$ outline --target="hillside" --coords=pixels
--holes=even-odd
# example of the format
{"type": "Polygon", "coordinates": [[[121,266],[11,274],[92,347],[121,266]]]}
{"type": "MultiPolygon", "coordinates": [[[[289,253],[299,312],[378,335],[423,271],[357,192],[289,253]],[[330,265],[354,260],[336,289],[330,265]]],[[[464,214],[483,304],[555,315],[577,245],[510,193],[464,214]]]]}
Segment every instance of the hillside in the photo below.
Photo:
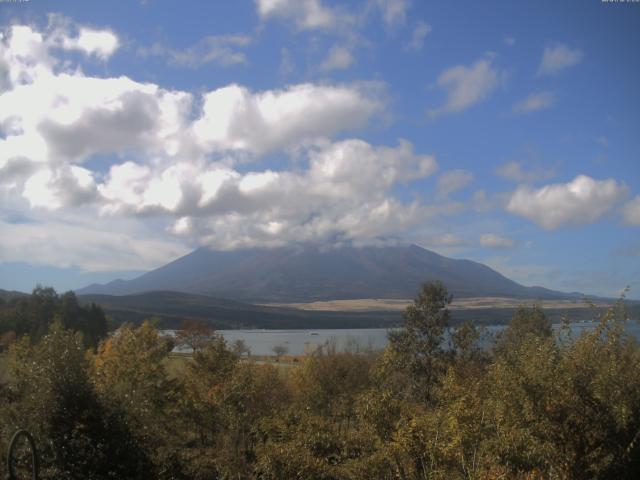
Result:
{"type": "Polygon", "coordinates": [[[391,327],[401,324],[401,316],[399,312],[382,311],[378,312],[310,312],[293,309],[252,305],[205,296],[169,291],[154,291],[140,294],[121,296],[99,295],[83,295],[79,297],[81,302],[86,303],[92,302],[100,305],[116,324],[127,322],[138,323],[146,319],[157,318],[163,328],[178,328],[184,319],[195,319],[203,321],[218,329],[235,329],[258,328],[281,329],[308,328],[312,329],[329,328],[352,328],[391,327]]]}
{"type": "Polygon", "coordinates": [[[448,258],[415,245],[405,246],[323,248],[309,245],[270,249],[259,249],[228,251],[214,251],[201,248],[168,264],[129,281],[117,280],[105,285],[94,284],[76,291],[80,294],[128,295],[151,291],[166,290],[205,295],[253,303],[286,302],[306,302],[328,300],[370,298],[414,298],[423,282],[431,280],[441,280],[455,297],[507,297],[528,299],[545,298],[572,298],[576,295],[552,291],[541,287],[526,287],[511,280],[485,265],[474,261],[448,258]]]}
{"type": "Polygon", "coordinates": [[[0,300],[5,302],[8,301],[21,297],[28,295],[28,294],[22,292],[14,291],[10,291],[2,289],[0,289],[0,300]]]}

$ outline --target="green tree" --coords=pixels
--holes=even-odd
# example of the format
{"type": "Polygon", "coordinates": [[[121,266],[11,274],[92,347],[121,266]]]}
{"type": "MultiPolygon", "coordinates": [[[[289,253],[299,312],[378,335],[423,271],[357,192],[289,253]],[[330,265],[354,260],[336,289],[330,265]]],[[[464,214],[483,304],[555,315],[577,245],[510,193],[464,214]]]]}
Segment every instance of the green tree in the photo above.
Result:
{"type": "Polygon", "coordinates": [[[403,314],[404,322],[403,329],[389,333],[389,347],[393,352],[393,367],[407,370],[412,394],[427,402],[431,402],[433,398],[433,392],[445,372],[452,353],[445,344],[444,337],[449,328],[450,313],[447,307],[452,302],[452,297],[441,282],[429,282],[424,284],[420,293],[412,305],[408,306],[403,314]]]}
{"type": "Polygon", "coordinates": [[[54,323],[47,334],[36,345],[32,345],[27,337],[12,346],[9,351],[10,381],[7,387],[9,399],[0,417],[4,432],[12,432],[19,428],[26,428],[35,434],[38,444],[52,461],[44,473],[43,478],[91,479],[130,478],[145,478],[150,468],[150,463],[116,413],[101,403],[90,382],[82,335],[64,329],[60,323],[54,323]]]}

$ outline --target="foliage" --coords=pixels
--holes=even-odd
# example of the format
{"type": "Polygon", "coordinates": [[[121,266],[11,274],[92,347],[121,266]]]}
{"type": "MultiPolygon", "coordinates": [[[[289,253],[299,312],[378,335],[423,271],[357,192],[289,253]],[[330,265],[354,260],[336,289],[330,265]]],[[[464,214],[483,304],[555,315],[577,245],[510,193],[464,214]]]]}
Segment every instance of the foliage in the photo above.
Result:
{"type": "Polygon", "coordinates": [[[13,338],[28,335],[32,341],[37,341],[48,332],[49,327],[56,319],[65,328],[83,333],[85,346],[95,347],[106,336],[108,329],[107,320],[101,308],[93,303],[85,306],[80,304],[75,294],[70,291],[59,296],[54,289],[37,286],[31,294],[14,298],[0,307],[0,333],[4,345],[11,336],[6,336],[13,334],[13,338]]]}
{"type": "Polygon", "coordinates": [[[394,367],[406,370],[410,382],[411,394],[417,396],[427,402],[433,400],[433,391],[445,370],[451,352],[444,346],[444,335],[449,330],[450,313],[447,307],[453,299],[441,282],[429,282],[424,284],[422,290],[412,305],[408,306],[404,313],[404,329],[397,331],[393,331],[389,334],[390,348],[395,352],[394,367]]]}
{"type": "Polygon", "coordinates": [[[11,372],[11,380],[5,393],[6,404],[1,417],[2,432],[11,432],[23,427],[34,433],[50,462],[43,478],[96,479],[119,478],[144,478],[151,465],[139,450],[128,429],[120,421],[116,412],[108,409],[100,401],[92,388],[81,335],[66,330],[57,321],[37,345],[31,345],[27,336],[10,348],[8,361],[11,372]]]}
{"type": "Polygon", "coordinates": [[[33,431],[45,453],[48,467],[43,478],[98,479],[301,479],[352,480],[373,478],[387,480],[461,479],[640,479],[640,345],[624,331],[628,315],[620,305],[601,317],[598,327],[573,339],[565,329],[555,333],[544,311],[537,306],[518,308],[510,326],[485,348],[480,348],[483,333],[468,322],[450,327],[449,294],[441,283],[428,283],[404,315],[405,328],[390,334],[390,345],[381,353],[355,347],[340,351],[331,343],[307,355],[295,368],[279,369],[242,356],[243,345],[228,346],[222,337],[212,332],[200,335],[192,356],[171,354],[172,342],[160,336],[150,321],[138,327],[124,325],[92,350],[82,338],[83,322],[61,322],[61,318],[81,318],[72,297],[58,296],[44,290],[21,307],[25,320],[51,314],[50,321],[27,323],[37,337],[19,336],[0,357],[0,448],[19,426],[33,431]],[[52,325],[43,333],[33,326],[52,325]]]}
{"type": "Polygon", "coordinates": [[[180,328],[176,334],[176,344],[188,347],[195,352],[204,348],[211,339],[214,333],[209,325],[201,321],[197,320],[187,319],[182,322],[180,328]]]}
{"type": "Polygon", "coordinates": [[[281,357],[287,353],[288,353],[288,349],[286,346],[282,345],[275,345],[272,349],[273,352],[276,356],[278,362],[280,358],[281,357]]]}

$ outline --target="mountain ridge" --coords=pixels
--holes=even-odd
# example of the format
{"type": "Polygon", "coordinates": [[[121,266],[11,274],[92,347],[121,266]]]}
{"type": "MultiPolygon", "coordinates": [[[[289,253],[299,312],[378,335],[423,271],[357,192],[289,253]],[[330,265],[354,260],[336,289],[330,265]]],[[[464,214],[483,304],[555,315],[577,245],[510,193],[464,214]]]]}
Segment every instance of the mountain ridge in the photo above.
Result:
{"type": "Polygon", "coordinates": [[[249,249],[229,251],[218,251],[201,248],[131,280],[115,280],[106,284],[93,284],[75,291],[79,294],[127,295],[160,290],[205,295],[248,303],[289,302],[366,298],[414,298],[424,281],[441,280],[455,297],[473,297],[496,296],[527,299],[577,298],[580,294],[559,292],[537,286],[531,287],[523,286],[481,263],[463,259],[452,259],[415,245],[363,247],[346,246],[329,248],[315,245],[297,245],[270,249],[249,249]]]}

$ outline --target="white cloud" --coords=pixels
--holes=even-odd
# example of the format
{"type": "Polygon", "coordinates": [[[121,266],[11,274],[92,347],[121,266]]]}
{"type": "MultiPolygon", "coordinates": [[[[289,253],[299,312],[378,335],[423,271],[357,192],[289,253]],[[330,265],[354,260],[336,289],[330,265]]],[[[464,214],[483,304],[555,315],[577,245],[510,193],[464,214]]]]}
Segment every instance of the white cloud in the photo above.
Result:
{"type": "Polygon", "coordinates": [[[555,176],[555,170],[551,168],[546,169],[541,167],[539,167],[532,169],[526,169],[523,162],[511,161],[499,166],[496,170],[496,174],[504,178],[520,183],[531,183],[540,180],[546,180],[555,176]]]}
{"type": "Polygon", "coordinates": [[[344,21],[346,17],[340,15],[332,9],[323,5],[322,0],[256,0],[257,8],[260,17],[264,20],[272,18],[279,18],[293,22],[299,30],[331,29],[334,29],[344,21]]]}
{"type": "Polygon", "coordinates": [[[437,191],[438,195],[444,197],[469,185],[473,182],[474,178],[472,172],[460,169],[456,169],[444,172],[439,176],[437,184],[437,191]]]}
{"type": "Polygon", "coordinates": [[[103,60],[108,59],[119,48],[119,39],[112,31],[106,30],[96,30],[88,28],[80,28],[78,36],[74,38],[65,38],[62,46],[66,49],[72,49],[79,50],[88,55],[94,55],[103,60]]]}
{"type": "Polygon", "coordinates": [[[221,164],[213,164],[203,170],[184,164],[174,165],[162,171],[152,172],[147,168],[128,163],[113,167],[100,191],[105,201],[104,214],[168,214],[176,217],[173,232],[198,238],[203,242],[218,248],[232,248],[242,246],[273,245],[296,241],[340,238],[344,240],[375,238],[379,236],[392,235],[425,217],[439,213],[415,202],[406,204],[395,199],[391,192],[394,186],[430,175],[438,166],[432,156],[414,154],[411,144],[402,140],[397,147],[374,147],[364,141],[352,139],[308,151],[309,167],[304,171],[268,170],[241,173],[221,164]]]}
{"type": "Polygon", "coordinates": [[[395,147],[375,146],[358,139],[332,141],[333,136],[363,126],[383,110],[383,86],[375,83],[336,85],[307,83],[282,89],[253,92],[239,85],[231,85],[203,94],[201,104],[188,92],[167,90],[153,83],[141,83],[124,76],[113,78],[84,75],[77,58],[59,60],[63,27],[42,33],[30,27],[16,26],[0,39],[0,62],[7,67],[7,87],[0,92],[0,196],[46,218],[22,227],[6,227],[20,240],[32,235],[34,241],[1,240],[14,260],[23,260],[31,247],[35,251],[32,261],[97,270],[145,269],[184,252],[181,246],[163,236],[177,233],[199,243],[221,248],[278,244],[310,240],[377,242],[396,235],[430,217],[457,213],[463,207],[453,202],[432,205],[397,198],[398,187],[430,175],[438,168],[433,156],[416,153],[409,142],[402,140],[395,147]],[[152,232],[128,229],[116,234],[126,218],[155,218],[138,223],[142,226],[172,224],[154,244],[152,232]],[[250,170],[244,162],[275,151],[293,164],[275,169],[254,167],[250,170]],[[54,230],[51,243],[36,249],[34,242],[44,242],[45,232],[54,230]],[[132,251],[146,260],[136,264],[124,251],[132,251]],[[52,260],[56,250],[62,248],[71,250],[52,260]],[[106,234],[92,226],[96,222],[105,227],[106,234]]]}
{"type": "Polygon", "coordinates": [[[492,66],[491,59],[480,59],[470,66],[459,65],[443,71],[438,77],[437,85],[447,91],[447,101],[442,107],[428,111],[430,116],[434,117],[442,114],[460,112],[480,102],[489,96],[501,84],[504,74],[492,66]]]}
{"type": "Polygon", "coordinates": [[[563,184],[551,184],[538,189],[532,189],[526,186],[520,186],[511,196],[506,207],[507,211],[524,217],[538,224],[546,229],[555,229],[564,225],[571,224],[577,225],[591,223],[597,220],[610,210],[628,195],[628,188],[612,179],[599,181],[585,175],[579,175],[570,182],[563,184]]]}
{"type": "Polygon", "coordinates": [[[75,165],[64,165],[54,169],[40,170],[32,176],[25,182],[23,196],[28,200],[32,207],[41,207],[46,209],[53,210],[68,206],[76,206],[95,201],[97,197],[97,188],[91,171],[75,165]]]}
{"type": "Polygon", "coordinates": [[[513,104],[513,112],[522,114],[550,108],[553,106],[555,99],[553,93],[546,91],[539,92],[534,92],[530,94],[522,100],[513,104]]]}
{"type": "Polygon", "coordinates": [[[385,24],[391,27],[404,24],[407,16],[407,11],[410,5],[409,0],[374,0],[374,3],[380,11],[385,24]]]}
{"type": "Polygon", "coordinates": [[[505,249],[512,248],[517,245],[513,239],[495,234],[490,233],[486,233],[481,235],[480,240],[480,245],[484,247],[491,248],[496,248],[505,249]]]}
{"type": "Polygon", "coordinates": [[[300,84],[285,89],[253,93],[244,87],[233,85],[215,90],[206,94],[201,118],[195,122],[193,129],[196,139],[208,149],[239,150],[260,153],[295,147],[303,143],[333,136],[338,132],[364,126],[373,115],[381,110],[382,104],[363,88],[344,86],[328,86],[309,84],[300,84]]]}
{"type": "Polygon", "coordinates": [[[322,71],[341,70],[349,68],[354,62],[354,56],[348,48],[341,46],[334,46],[330,50],[326,59],[321,63],[320,68],[322,71]]]}
{"type": "Polygon", "coordinates": [[[509,46],[514,46],[516,43],[516,38],[512,36],[505,36],[504,39],[504,43],[509,46]]]}
{"type": "Polygon", "coordinates": [[[0,262],[23,262],[33,265],[44,265],[64,268],[77,267],[85,271],[97,272],[106,271],[147,270],[155,268],[188,253],[189,249],[175,241],[158,239],[156,234],[126,220],[102,222],[102,228],[96,228],[94,219],[86,218],[79,222],[77,218],[73,222],[49,219],[41,222],[25,223],[7,223],[0,219],[0,230],[4,233],[0,237],[0,262]]]}
{"type": "Polygon", "coordinates": [[[538,70],[538,75],[550,75],[555,74],[565,69],[576,65],[581,62],[584,56],[583,52],[578,49],[573,49],[565,44],[560,43],[555,45],[547,46],[544,50],[543,55],[538,70]]]}
{"type": "Polygon", "coordinates": [[[251,39],[248,35],[230,35],[207,36],[192,46],[182,50],[165,47],[159,43],[155,43],[149,47],[139,47],[137,50],[138,55],[145,57],[154,56],[167,57],[170,65],[181,67],[196,68],[209,63],[215,63],[224,66],[228,66],[247,63],[247,58],[245,53],[241,49],[246,47],[251,43],[251,39]]]}
{"type": "Polygon", "coordinates": [[[640,195],[638,195],[624,206],[622,211],[624,220],[626,224],[636,226],[640,226],[640,195]]]}
{"type": "Polygon", "coordinates": [[[421,50],[423,47],[425,39],[432,29],[430,25],[425,22],[420,20],[416,24],[413,31],[411,39],[407,45],[407,48],[411,50],[421,50]]]}
{"type": "Polygon", "coordinates": [[[341,131],[360,127],[382,109],[379,85],[367,84],[340,86],[305,84],[292,86],[287,89],[254,93],[235,84],[205,94],[202,112],[194,112],[193,96],[187,92],[166,90],[152,83],[139,83],[127,77],[103,78],[86,76],[72,62],[60,62],[51,52],[64,43],[69,24],[57,19],[56,28],[44,34],[26,26],[14,25],[0,40],[0,62],[6,66],[8,86],[0,95],[0,162],[3,188],[21,192],[33,206],[55,208],[95,201],[96,190],[86,182],[79,182],[80,165],[97,155],[120,155],[140,163],[171,164],[179,158],[201,163],[208,155],[223,150],[244,151],[253,154],[296,148],[311,142],[324,141],[341,131]],[[57,202],[51,201],[53,196],[59,196],[57,202]],[[37,176],[26,184],[31,175],[37,176]]]}
{"type": "MultiPolygon", "coordinates": [[[[48,23],[45,29],[42,38],[42,45],[45,49],[56,48],[67,50],[74,50],[79,51],[88,56],[93,56],[102,61],[106,61],[117,51],[120,46],[120,40],[116,33],[109,29],[99,29],[76,24],[71,19],[60,14],[48,14],[48,23]]],[[[19,28],[25,28],[34,31],[32,27],[16,25],[19,28]]],[[[12,36],[16,35],[15,30],[12,36]]]]}

